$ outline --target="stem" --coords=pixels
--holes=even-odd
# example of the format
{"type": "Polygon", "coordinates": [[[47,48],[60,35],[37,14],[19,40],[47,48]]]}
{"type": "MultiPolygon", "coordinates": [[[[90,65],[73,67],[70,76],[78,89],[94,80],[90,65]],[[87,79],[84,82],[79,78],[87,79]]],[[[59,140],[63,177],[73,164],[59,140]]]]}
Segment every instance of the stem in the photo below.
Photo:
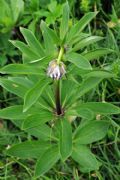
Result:
{"type": "MultiPolygon", "coordinates": [[[[62,113],[60,99],[60,81],[58,80],[56,80],[55,85],[55,95],[56,105],[56,109],[57,115],[63,114],[62,113]]],[[[60,50],[57,61],[58,66],[59,65],[62,58],[64,52],[64,48],[62,47],[61,46],[60,50]]]]}
{"type": "Polygon", "coordinates": [[[64,48],[62,46],[61,48],[58,56],[57,63],[58,64],[60,64],[60,62],[62,58],[64,52],[64,48]]]}
{"type": "Polygon", "coordinates": [[[60,81],[58,80],[56,80],[56,87],[55,91],[56,105],[56,109],[57,115],[59,115],[63,112],[61,110],[60,97],[60,84],[59,86],[60,81]]]}

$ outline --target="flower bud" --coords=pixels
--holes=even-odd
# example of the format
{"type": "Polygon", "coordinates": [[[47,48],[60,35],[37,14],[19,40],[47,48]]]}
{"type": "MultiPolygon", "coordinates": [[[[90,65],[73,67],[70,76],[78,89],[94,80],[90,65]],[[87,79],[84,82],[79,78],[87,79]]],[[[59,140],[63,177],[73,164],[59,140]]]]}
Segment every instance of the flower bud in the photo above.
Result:
{"type": "Polygon", "coordinates": [[[47,75],[54,79],[58,79],[57,80],[61,78],[62,76],[66,74],[65,67],[64,63],[63,62],[59,62],[61,63],[59,64],[58,65],[56,60],[54,60],[50,62],[47,70],[47,75]]]}

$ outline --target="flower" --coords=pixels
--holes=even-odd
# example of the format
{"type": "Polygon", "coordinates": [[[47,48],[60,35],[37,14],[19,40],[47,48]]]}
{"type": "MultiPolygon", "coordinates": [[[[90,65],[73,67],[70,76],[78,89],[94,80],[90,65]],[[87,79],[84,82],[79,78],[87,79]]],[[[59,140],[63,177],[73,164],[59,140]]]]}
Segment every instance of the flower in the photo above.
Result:
{"type": "Polygon", "coordinates": [[[65,67],[64,63],[62,62],[61,61],[59,65],[56,60],[54,60],[50,62],[47,70],[47,75],[54,79],[58,79],[57,80],[61,78],[62,76],[66,74],[65,67]]]}

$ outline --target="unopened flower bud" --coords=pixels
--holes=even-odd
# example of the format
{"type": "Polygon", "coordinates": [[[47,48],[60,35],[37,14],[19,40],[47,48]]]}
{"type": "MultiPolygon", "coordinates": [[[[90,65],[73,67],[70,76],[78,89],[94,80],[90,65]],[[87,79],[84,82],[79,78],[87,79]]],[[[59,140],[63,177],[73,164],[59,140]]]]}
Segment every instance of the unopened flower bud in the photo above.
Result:
{"type": "Polygon", "coordinates": [[[62,76],[66,74],[65,67],[64,63],[63,62],[59,62],[61,63],[59,64],[58,65],[56,60],[54,60],[50,62],[47,70],[47,75],[54,79],[58,79],[57,80],[61,78],[62,76]]]}

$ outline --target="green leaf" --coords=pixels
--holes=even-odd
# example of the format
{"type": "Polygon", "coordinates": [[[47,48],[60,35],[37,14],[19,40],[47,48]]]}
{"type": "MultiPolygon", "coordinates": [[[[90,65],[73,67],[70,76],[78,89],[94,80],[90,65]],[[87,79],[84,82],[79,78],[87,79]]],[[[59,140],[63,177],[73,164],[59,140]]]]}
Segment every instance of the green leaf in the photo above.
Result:
{"type": "Polygon", "coordinates": [[[24,55],[28,57],[29,57],[30,60],[28,61],[27,59],[27,62],[31,62],[29,61],[34,60],[41,58],[41,56],[39,56],[28,46],[22,42],[20,41],[15,41],[11,40],[13,41],[10,40],[11,43],[20,50],[23,54],[24,55]]]}
{"type": "Polygon", "coordinates": [[[64,161],[71,155],[72,151],[72,130],[70,122],[67,122],[69,121],[65,119],[61,119],[59,125],[59,143],[60,153],[63,161],[64,161]]]}
{"type": "Polygon", "coordinates": [[[47,122],[48,121],[53,120],[53,114],[52,113],[48,111],[42,110],[42,111],[36,114],[32,114],[26,118],[24,122],[23,121],[22,129],[24,130],[35,127],[40,126],[47,122]]]}
{"type": "Polygon", "coordinates": [[[58,146],[54,145],[50,145],[52,146],[41,156],[40,157],[38,160],[37,165],[36,163],[35,176],[38,177],[42,175],[48,171],[48,170],[52,168],[55,163],[59,160],[59,151],[58,146]]]}
{"type": "Polygon", "coordinates": [[[36,102],[39,98],[45,88],[50,81],[45,79],[41,79],[39,82],[34,85],[34,87],[27,91],[26,95],[25,93],[24,101],[24,105],[23,110],[24,112],[28,110],[32,105],[36,103],[36,102]]]}
{"type": "Polygon", "coordinates": [[[60,37],[62,41],[64,39],[66,34],[68,30],[69,14],[69,6],[67,1],[63,7],[63,14],[61,23],[60,28],[60,37]]]}
{"type": "Polygon", "coordinates": [[[72,154],[72,158],[80,165],[80,171],[85,172],[83,173],[88,172],[95,170],[98,170],[100,165],[101,165],[97,160],[95,157],[94,153],[93,155],[89,148],[84,145],[76,145],[75,143],[72,154]]]}
{"type": "Polygon", "coordinates": [[[29,79],[25,76],[26,77],[22,76],[16,76],[18,77],[14,76],[16,77],[10,77],[12,76],[8,77],[8,80],[10,80],[15,83],[18,83],[18,81],[20,85],[24,86],[28,89],[32,87],[34,83],[33,82],[33,81],[29,79]]]}
{"type": "Polygon", "coordinates": [[[81,127],[81,125],[79,125],[79,126],[76,130],[74,134],[74,141],[79,143],[80,144],[89,144],[97,141],[100,140],[105,137],[106,134],[109,126],[109,122],[107,121],[103,121],[104,120],[100,121],[94,121],[87,123],[88,124],[81,127]]]}
{"type": "Polygon", "coordinates": [[[74,37],[70,43],[71,43],[71,47],[72,46],[78,43],[78,42],[83,40],[84,39],[85,39],[91,35],[91,34],[80,32],[82,33],[80,33],[76,36],[74,37]]]}
{"type": "Polygon", "coordinates": [[[17,106],[11,106],[0,110],[0,118],[7,119],[25,119],[26,117],[26,113],[23,113],[23,106],[19,105],[15,105],[17,106]]]}
{"type": "Polygon", "coordinates": [[[96,71],[92,70],[94,71],[89,72],[84,75],[85,78],[92,77],[97,77],[101,78],[99,77],[104,78],[110,78],[115,77],[115,73],[114,75],[112,72],[100,70],[101,71],[97,70],[96,71]]]}
{"type": "Polygon", "coordinates": [[[77,22],[79,23],[77,23],[73,26],[69,32],[67,37],[67,41],[68,43],[76,36],[88,25],[91,20],[95,17],[97,13],[95,12],[90,12],[86,14],[80,19],[81,20],[77,22]]]}
{"type": "MultiPolygon", "coordinates": [[[[49,141],[49,140],[51,141],[56,139],[57,138],[53,136],[53,132],[52,128],[51,128],[46,124],[42,124],[42,125],[32,128],[24,130],[28,133],[28,134],[38,138],[41,140],[45,141],[49,141]]],[[[15,119],[12,118],[13,116],[10,115],[11,112],[9,114],[6,114],[6,111],[4,114],[5,120],[6,118],[9,119],[8,117],[12,116],[11,117],[10,120],[11,120],[13,124],[21,129],[22,129],[23,124],[24,120],[28,115],[29,117],[29,115],[31,111],[31,108],[30,111],[26,113],[24,113],[25,114],[22,118],[22,115],[18,120],[18,117],[20,113],[18,115],[16,112],[16,116],[14,116],[15,119]]],[[[22,113],[23,108],[21,106],[21,114],[23,114],[23,112],[22,113]]],[[[15,109],[11,109],[12,112],[12,110],[15,111],[13,110],[15,109]]],[[[31,112],[34,113],[34,112],[35,111],[31,112]]]]}
{"type": "Polygon", "coordinates": [[[68,111],[66,113],[67,116],[75,116],[80,117],[85,119],[90,120],[94,118],[94,113],[89,109],[82,107],[78,107],[80,108],[76,107],[74,108],[69,110],[68,108],[68,111]]]}
{"type": "Polygon", "coordinates": [[[61,104],[63,109],[69,102],[71,102],[72,99],[73,101],[73,94],[75,94],[77,89],[77,85],[72,81],[67,79],[68,80],[62,80],[60,83],[61,98],[61,104]]]}
{"type": "Polygon", "coordinates": [[[48,31],[55,44],[60,45],[60,39],[55,31],[56,30],[50,29],[52,28],[47,27],[47,31],[48,31]]]}
{"type": "Polygon", "coordinates": [[[29,65],[23,64],[9,64],[11,65],[7,65],[0,69],[0,73],[5,74],[33,74],[38,75],[36,74],[40,75],[43,75],[43,70],[41,68],[37,67],[33,67],[29,65]]]}
{"type": "Polygon", "coordinates": [[[23,98],[25,94],[28,90],[29,89],[25,86],[20,84],[18,80],[18,82],[14,82],[8,79],[1,78],[0,81],[0,85],[8,91],[22,98],[23,98]]]}
{"type": "Polygon", "coordinates": [[[82,69],[89,70],[93,69],[92,68],[89,62],[86,58],[83,58],[85,57],[80,54],[76,53],[74,53],[73,52],[66,55],[66,60],[74,64],[78,67],[82,69]]]}
{"type": "Polygon", "coordinates": [[[11,8],[12,16],[14,23],[16,23],[20,15],[23,13],[24,9],[24,1],[23,0],[19,0],[13,1],[15,0],[10,0],[10,5],[9,5],[11,8]]]}
{"type": "Polygon", "coordinates": [[[98,49],[85,53],[84,56],[86,59],[90,61],[91,60],[93,60],[105,55],[115,52],[113,50],[105,48],[101,48],[103,49],[98,49]]]}
{"type": "Polygon", "coordinates": [[[29,30],[24,28],[20,28],[20,30],[24,37],[26,41],[30,47],[34,52],[36,52],[37,55],[42,57],[43,56],[45,55],[44,52],[42,45],[40,43],[36,38],[32,32],[32,31],[29,30]]]}
{"type": "MultiPolygon", "coordinates": [[[[42,98],[44,99],[44,102],[45,100],[49,107],[51,107],[53,109],[57,108],[56,107],[55,100],[54,91],[51,85],[48,85],[45,90],[43,96],[42,94],[42,98]]],[[[40,100],[41,100],[41,99],[40,98],[40,100]]]]}
{"type": "Polygon", "coordinates": [[[75,45],[72,50],[75,51],[77,51],[81,49],[81,48],[85,48],[84,47],[94,43],[103,39],[103,37],[95,36],[89,36],[91,37],[87,37],[83,39],[76,44],[75,45]]]}
{"type": "MultiPolygon", "coordinates": [[[[120,108],[112,104],[105,102],[86,102],[88,103],[83,103],[79,106],[83,108],[88,108],[89,109],[95,113],[100,114],[98,113],[103,114],[119,114],[120,112],[120,108]]],[[[77,107],[76,108],[77,110],[77,107]]],[[[79,110],[79,107],[78,108],[79,110]]]]}
{"type": "Polygon", "coordinates": [[[55,49],[56,51],[54,41],[52,38],[51,33],[50,34],[47,26],[45,22],[43,21],[42,21],[40,26],[42,31],[42,34],[44,39],[44,43],[46,51],[47,54],[50,55],[54,55],[55,53],[55,49]]]}
{"type": "Polygon", "coordinates": [[[82,82],[82,83],[80,87],[78,89],[78,94],[77,98],[81,97],[82,96],[86,93],[90,91],[90,90],[94,88],[101,82],[102,78],[97,78],[99,77],[95,78],[97,77],[90,77],[86,79],[82,82]]]}
{"type": "Polygon", "coordinates": [[[32,135],[40,139],[41,140],[48,141],[49,140],[51,141],[56,138],[54,137],[52,132],[52,128],[51,128],[47,125],[46,124],[42,124],[42,125],[29,129],[25,130],[27,132],[31,135],[32,135]]]}
{"type": "Polygon", "coordinates": [[[7,150],[7,154],[11,156],[13,156],[21,158],[38,158],[52,145],[47,142],[41,141],[27,141],[25,142],[14,145],[9,149],[7,150]]]}

